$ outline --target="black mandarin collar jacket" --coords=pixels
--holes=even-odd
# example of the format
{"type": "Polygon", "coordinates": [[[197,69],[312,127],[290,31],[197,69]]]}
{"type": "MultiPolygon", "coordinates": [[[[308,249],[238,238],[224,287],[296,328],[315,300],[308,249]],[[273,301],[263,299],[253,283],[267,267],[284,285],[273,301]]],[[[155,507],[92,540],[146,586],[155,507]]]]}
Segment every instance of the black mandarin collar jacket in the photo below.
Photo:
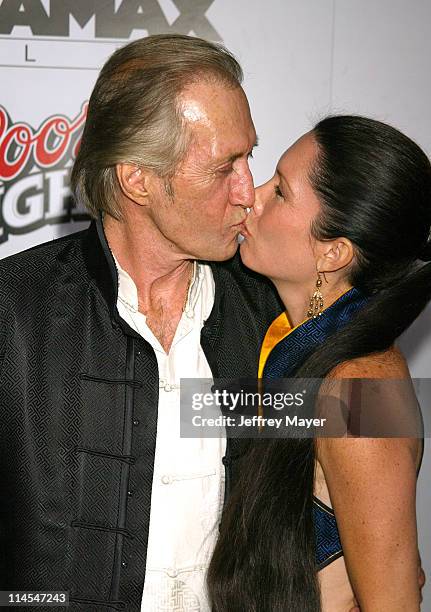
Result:
{"type": "MultiPolygon", "coordinates": [[[[139,612],[144,582],[157,421],[158,391],[158,364],[151,346],[120,318],[116,307],[118,287],[116,268],[104,234],[100,219],[86,230],[31,249],[0,261],[0,492],[0,590],[70,591],[70,612],[106,612],[116,610],[139,612]]],[[[270,282],[246,270],[237,256],[224,263],[210,263],[215,282],[215,304],[201,334],[201,343],[214,377],[256,377],[259,347],[269,323],[281,312],[281,305],[270,282]]],[[[224,461],[229,482],[233,454],[230,442],[224,461]]],[[[46,607],[50,612],[64,608],[46,607]]]]}

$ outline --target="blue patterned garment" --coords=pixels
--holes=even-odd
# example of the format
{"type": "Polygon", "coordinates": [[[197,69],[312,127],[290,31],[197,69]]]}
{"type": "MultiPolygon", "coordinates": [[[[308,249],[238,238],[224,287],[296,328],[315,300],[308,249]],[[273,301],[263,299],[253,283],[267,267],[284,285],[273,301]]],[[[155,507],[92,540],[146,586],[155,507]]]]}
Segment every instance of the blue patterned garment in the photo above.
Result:
{"type": "Polygon", "coordinates": [[[343,555],[342,547],[335,517],[333,510],[316,497],[313,498],[313,515],[316,544],[316,563],[319,571],[335,560],[343,555]]]}
{"type": "Polygon", "coordinates": [[[299,326],[295,328],[283,339],[273,347],[266,361],[263,372],[263,379],[274,379],[292,376],[311,353],[331,335],[347,324],[355,313],[366,304],[367,300],[359,290],[353,288],[344,294],[334,303],[323,312],[322,316],[309,319],[299,326]]]}
{"type": "MultiPolygon", "coordinates": [[[[293,375],[311,353],[331,335],[348,323],[354,314],[366,304],[367,300],[357,289],[353,288],[328,307],[320,317],[308,319],[304,323],[293,329],[272,348],[266,360],[263,370],[263,379],[272,379],[285,378],[293,375]]],[[[319,571],[344,554],[343,553],[334,511],[315,496],[313,502],[313,515],[316,545],[316,562],[319,571]]]]}

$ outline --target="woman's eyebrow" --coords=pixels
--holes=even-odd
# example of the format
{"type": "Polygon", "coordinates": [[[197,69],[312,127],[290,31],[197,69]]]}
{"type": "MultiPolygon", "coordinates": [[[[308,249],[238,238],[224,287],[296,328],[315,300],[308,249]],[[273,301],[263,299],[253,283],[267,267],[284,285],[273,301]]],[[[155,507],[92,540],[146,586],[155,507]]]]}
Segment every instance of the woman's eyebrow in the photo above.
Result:
{"type": "Polygon", "coordinates": [[[285,176],[281,173],[280,172],[277,167],[276,172],[280,180],[281,181],[286,185],[288,190],[292,196],[294,195],[293,191],[288,181],[285,176]]]}

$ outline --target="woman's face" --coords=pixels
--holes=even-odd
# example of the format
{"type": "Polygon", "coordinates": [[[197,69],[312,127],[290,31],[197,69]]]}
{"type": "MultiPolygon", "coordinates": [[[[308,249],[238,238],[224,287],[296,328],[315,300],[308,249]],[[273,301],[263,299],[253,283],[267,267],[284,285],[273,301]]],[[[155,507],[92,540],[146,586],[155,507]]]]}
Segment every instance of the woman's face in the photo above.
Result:
{"type": "Polygon", "coordinates": [[[286,151],[279,161],[274,176],[265,184],[257,188],[255,204],[246,221],[243,241],[240,248],[241,257],[246,266],[275,280],[288,281],[294,283],[314,283],[316,278],[316,257],[313,248],[317,241],[311,236],[310,229],[311,223],[319,211],[320,205],[309,181],[309,175],[317,150],[313,137],[309,132],[303,136],[286,151]]]}

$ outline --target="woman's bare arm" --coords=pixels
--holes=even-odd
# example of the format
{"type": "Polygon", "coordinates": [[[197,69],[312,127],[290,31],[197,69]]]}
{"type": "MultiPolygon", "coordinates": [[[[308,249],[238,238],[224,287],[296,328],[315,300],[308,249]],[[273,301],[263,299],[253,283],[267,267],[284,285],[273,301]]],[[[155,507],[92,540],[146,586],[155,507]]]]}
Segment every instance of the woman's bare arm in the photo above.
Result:
{"type": "MultiPolygon", "coordinates": [[[[420,595],[418,587],[418,556],[415,501],[416,497],[416,481],[419,440],[410,438],[337,438],[327,439],[321,438],[317,445],[318,459],[322,467],[336,516],[349,578],[362,612],[420,612],[420,595]]],[[[370,358],[346,364],[336,372],[336,378],[383,378],[386,370],[387,378],[401,378],[405,373],[402,362],[395,357],[395,362],[390,358],[390,368],[381,368],[385,360],[370,358]]]]}

